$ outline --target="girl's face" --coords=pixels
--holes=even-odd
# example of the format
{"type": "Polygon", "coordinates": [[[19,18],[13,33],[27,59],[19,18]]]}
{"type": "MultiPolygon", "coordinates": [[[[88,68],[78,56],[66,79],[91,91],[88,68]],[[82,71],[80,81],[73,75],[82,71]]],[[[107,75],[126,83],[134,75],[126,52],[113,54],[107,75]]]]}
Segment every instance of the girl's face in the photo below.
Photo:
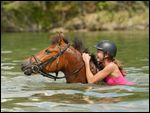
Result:
{"type": "Polygon", "coordinates": [[[101,50],[97,49],[97,55],[96,53],[97,59],[99,62],[103,61],[104,57],[104,52],[101,50]]]}

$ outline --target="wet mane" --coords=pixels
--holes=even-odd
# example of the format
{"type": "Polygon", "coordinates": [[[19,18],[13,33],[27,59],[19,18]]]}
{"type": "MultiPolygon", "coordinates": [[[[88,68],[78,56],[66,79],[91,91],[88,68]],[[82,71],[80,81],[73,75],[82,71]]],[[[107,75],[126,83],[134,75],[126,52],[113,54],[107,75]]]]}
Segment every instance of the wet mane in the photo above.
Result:
{"type": "Polygon", "coordinates": [[[85,53],[89,53],[91,57],[90,63],[91,62],[93,62],[97,69],[101,70],[102,68],[98,63],[96,57],[93,53],[91,54],[88,49],[88,47],[87,49],[83,43],[83,41],[78,38],[75,38],[73,42],[73,45],[72,46],[81,53],[81,54],[85,52],[85,53]]]}
{"type": "Polygon", "coordinates": [[[88,48],[87,49],[83,43],[84,42],[78,39],[80,38],[74,38],[73,43],[73,45],[71,45],[81,53],[85,52],[88,53],[89,53],[88,48]]]}

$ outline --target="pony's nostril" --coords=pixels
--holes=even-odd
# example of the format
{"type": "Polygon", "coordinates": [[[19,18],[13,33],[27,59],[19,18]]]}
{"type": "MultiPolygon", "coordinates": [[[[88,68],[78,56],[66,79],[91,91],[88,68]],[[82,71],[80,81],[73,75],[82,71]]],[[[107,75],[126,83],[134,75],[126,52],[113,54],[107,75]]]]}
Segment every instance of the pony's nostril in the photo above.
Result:
{"type": "Polygon", "coordinates": [[[32,71],[30,63],[27,61],[23,62],[21,65],[21,69],[24,73],[24,74],[29,76],[30,75],[32,74],[32,71]]]}
{"type": "Polygon", "coordinates": [[[23,64],[21,64],[21,70],[24,71],[26,66],[23,64]]]}

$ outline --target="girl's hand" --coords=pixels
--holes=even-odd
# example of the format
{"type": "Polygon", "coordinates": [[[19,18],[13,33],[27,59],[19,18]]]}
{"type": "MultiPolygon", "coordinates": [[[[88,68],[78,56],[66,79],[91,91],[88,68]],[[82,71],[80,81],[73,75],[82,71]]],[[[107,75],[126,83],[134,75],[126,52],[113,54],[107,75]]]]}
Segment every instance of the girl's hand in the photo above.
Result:
{"type": "Polygon", "coordinates": [[[89,62],[91,58],[92,57],[88,55],[90,54],[84,53],[82,55],[83,60],[85,63],[85,64],[89,63],[89,62]]]}

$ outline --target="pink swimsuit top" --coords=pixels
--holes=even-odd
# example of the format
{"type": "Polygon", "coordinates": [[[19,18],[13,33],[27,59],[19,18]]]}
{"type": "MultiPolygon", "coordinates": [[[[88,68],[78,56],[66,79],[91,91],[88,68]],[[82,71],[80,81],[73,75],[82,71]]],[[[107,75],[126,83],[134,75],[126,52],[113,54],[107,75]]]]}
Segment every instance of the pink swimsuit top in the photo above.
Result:
{"type": "Polygon", "coordinates": [[[107,76],[104,80],[108,85],[134,85],[135,83],[127,81],[121,73],[118,77],[107,76]]]}

